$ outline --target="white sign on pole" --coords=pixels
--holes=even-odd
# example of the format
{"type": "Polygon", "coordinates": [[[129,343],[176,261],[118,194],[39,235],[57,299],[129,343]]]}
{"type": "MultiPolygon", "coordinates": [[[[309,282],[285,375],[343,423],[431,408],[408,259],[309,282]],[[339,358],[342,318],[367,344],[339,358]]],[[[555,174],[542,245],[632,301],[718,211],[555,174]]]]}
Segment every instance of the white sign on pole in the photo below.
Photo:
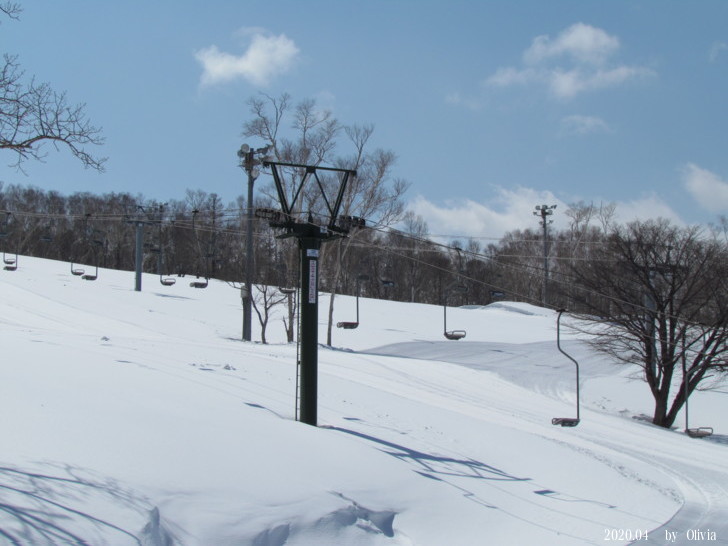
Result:
{"type": "Polygon", "coordinates": [[[316,303],[317,299],[317,260],[309,260],[309,286],[308,303],[312,304],[316,303]]]}

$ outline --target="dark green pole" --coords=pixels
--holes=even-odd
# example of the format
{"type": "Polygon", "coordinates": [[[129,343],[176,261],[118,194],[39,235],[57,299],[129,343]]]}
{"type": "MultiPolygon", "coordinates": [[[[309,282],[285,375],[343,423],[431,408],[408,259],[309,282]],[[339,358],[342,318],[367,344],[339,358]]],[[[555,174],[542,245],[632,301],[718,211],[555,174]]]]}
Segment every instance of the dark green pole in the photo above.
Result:
{"type": "Polygon", "coordinates": [[[318,326],[318,300],[319,252],[321,245],[321,239],[314,237],[299,237],[301,269],[300,330],[301,341],[300,358],[300,421],[313,426],[317,426],[318,326]]]}
{"type": "Polygon", "coordinates": [[[142,273],[143,251],[143,222],[140,221],[136,223],[136,234],[135,257],[135,291],[142,291],[142,273]]]}

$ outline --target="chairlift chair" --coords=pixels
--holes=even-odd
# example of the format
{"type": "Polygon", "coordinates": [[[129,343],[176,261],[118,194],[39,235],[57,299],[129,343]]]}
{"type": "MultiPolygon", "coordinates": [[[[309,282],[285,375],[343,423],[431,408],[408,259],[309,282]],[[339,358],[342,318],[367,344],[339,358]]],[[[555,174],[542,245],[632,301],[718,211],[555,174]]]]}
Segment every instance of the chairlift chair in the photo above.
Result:
{"type": "Polygon", "coordinates": [[[84,274],[80,277],[84,280],[90,281],[94,281],[98,279],[99,271],[99,263],[98,248],[102,248],[105,246],[105,242],[104,233],[100,230],[94,229],[93,232],[94,238],[92,242],[92,247],[94,247],[95,260],[94,273],[90,273],[84,274]]]}
{"type": "Polygon", "coordinates": [[[72,261],[71,263],[70,268],[72,275],[76,276],[80,276],[84,274],[85,270],[81,268],[77,267],[74,267],[74,263],[72,261]]]}
{"type": "Polygon", "coordinates": [[[579,386],[579,364],[575,359],[561,348],[560,341],[560,320],[564,310],[562,309],[558,311],[557,324],[557,346],[558,350],[573,362],[576,367],[576,418],[562,417],[558,417],[552,418],[552,425],[558,425],[564,427],[576,427],[580,422],[579,386]]]}
{"type": "Polygon", "coordinates": [[[40,241],[44,243],[49,243],[53,242],[53,225],[51,221],[47,222],[43,228],[43,232],[40,237],[40,241]]]}
{"type": "Polygon", "coordinates": [[[457,284],[448,288],[445,293],[445,301],[443,307],[443,320],[444,336],[449,340],[459,340],[466,337],[466,330],[447,330],[447,306],[449,294],[452,292],[463,293],[467,292],[467,287],[461,284],[457,284]]]}
{"type": "Polygon", "coordinates": [[[173,277],[169,276],[165,276],[163,273],[163,254],[160,246],[158,257],[158,272],[159,276],[160,284],[164,286],[170,286],[175,285],[176,281],[173,277]]]}
{"type": "Polygon", "coordinates": [[[385,299],[389,299],[389,289],[395,286],[395,282],[393,280],[387,279],[381,278],[383,279],[380,279],[382,285],[384,289],[384,295],[385,299]]]}
{"type": "Polygon", "coordinates": [[[196,280],[190,283],[190,287],[196,288],[199,289],[203,289],[207,287],[209,283],[209,279],[205,276],[204,281],[196,280]]]}
{"type": "Polygon", "coordinates": [[[90,281],[94,281],[97,280],[98,276],[98,264],[96,264],[95,268],[95,272],[92,274],[84,274],[80,277],[84,280],[90,281]]]}
{"type": "Polygon", "coordinates": [[[338,328],[347,329],[354,329],[358,328],[360,322],[356,321],[351,322],[347,321],[341,321],[336,323],[338,328]]]}
{"type": "MultiPolygon", "coordinates": [[[[210,245],[205,253],[200,252],[199,257],[205,261],[205,266],[206,274],[203,281],[199,280],[200,276],[199,274],[200,270],[198,267],[198,273],[196,277],[197,280],[191,282],[190,287],[198,289],[206,289],[209,283],[209,277],[212,273],[211,260],[214,259],[215,254],[214,249],[214,242],[211,240],[210,245]]],[[[195,239],[197,242],[198,250],[200,247],[199,236],[195,226],[195,221],[196,215],[200,212],[197,208],[191,211],[193,215],[192,220],[192,228],[195,239]]]]}
{"type": "Polygon", "coordinates": [[[17,252],[14,257],[8,257],[6,252],[3,252],[3,256],[4,270],[11,271],[17,271],[18,257],[17,252]]]}
{"type": "MultiPolygon", "coordinates": [[[[18,256],[17,251],[14,256],[15,257],[9,256],[7,252],[3,251],[3,257],[4,269],[8,271],[15,271],[17,268],[18,256]]],[[[8,238],[9,234],[8,226],[10,218],[13,213],[5,212],[5,217],[4,221],[0,225],[0,239],[4,239],[8,238]]]]}
{"type": "Polygon", "coordinates": [[[369,280],[369,276],[365,274],[360,274],[357,278],[356,310],[356,321],[346,321],[338,322],[337,325],[338,328],[347,329],[354,329],[358,328],[359,324],[359,301],[360,293],[361,281],[365,281],[369,280]]]}
{"type": "Polygon", "coordinates": [[[703,438],[713,434],[713,427],[695,427],[693,428],[689,427],[689,400],[688,383],[689,375],[686,368],[685,345],[685,338],[683,337],[682,341],[683,345],[682,350],[682,363],[683,383],[685,387],[685,433],[692,438],[703,438]]]}
{"type": "Polygon", "coordinates": [[[709,436],[713,434],[713,427],[699,427],[697,428],[690,428],[686,429],[686,433],[693,438],[700,438],[709,436]]]}

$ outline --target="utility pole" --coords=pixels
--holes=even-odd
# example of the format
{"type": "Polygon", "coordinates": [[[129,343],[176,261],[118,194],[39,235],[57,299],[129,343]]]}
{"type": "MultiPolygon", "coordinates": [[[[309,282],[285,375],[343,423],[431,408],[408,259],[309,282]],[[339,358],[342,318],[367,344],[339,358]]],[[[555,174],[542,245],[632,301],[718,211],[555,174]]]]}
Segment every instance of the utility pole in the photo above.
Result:
{"type": "Polygon", "coordinates": [[[135,236],[135,291],[142,292],[143,255],[144,256],[143,246],[144,236],[144,226],[148,224],[161,224],[161,216],[159,221],[151,220],[146,217],[146,212],[142,206],[137,206],[137,211],[135,218],[127,217],[125,220],[127,224],[135,225],[136,229],[135,236]]]}
{"type": "Polygon", "coordinates": [[[544,273],[543,277],[542,304],[544,308],[547,304],[547,292],[548,274],[549,270],[548,265],[548,225],[552,223],[553,221],[546,218],[553,214],[556,205],[549,206],[544,204],[535,206],[535,210],[533,214],[541,217],[541,223],[543,230],[543,269],[544,273]]]}
{"type": "Polygon", "coordinates": [[[254,258],[253,223],[254,210],[253,205],[253,189],[254,183],[260,173],[258,166],[264,161],[272,145],[257,149],[253,149],[247,144],[243,144],[237,153],[240,160],[239,166],[247,172],[247,199],[246,222],[246,261],[244,285],[241,289],[241,295],[243,307],[243,326],[242,337],[243,341],[252,341],[252,286],[254,279],[254,271],[255,267],[254,258]]]}

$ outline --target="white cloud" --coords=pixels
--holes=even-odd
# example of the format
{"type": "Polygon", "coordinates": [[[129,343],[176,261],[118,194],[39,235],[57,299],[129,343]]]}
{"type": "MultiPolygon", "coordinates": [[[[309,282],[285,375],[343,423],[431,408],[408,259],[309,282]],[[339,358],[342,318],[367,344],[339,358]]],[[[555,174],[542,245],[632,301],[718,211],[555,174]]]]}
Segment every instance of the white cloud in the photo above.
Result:
{"type": "MultiPolygon", "coordinates": [[[[495,186],[496,197],[488,202],[480,203],[469,199],[451,200],[441,205],[432,202],[420,195],[409,203],[408,209],[419,215],[427,222],[430,233],[434,236],[443,236],[446,241],[459,237],[474,237],[485,238],[486,242],[498,242],[506,232],[527,228],[539,229],[539,218],[533,215],[535,204],[558,205],[552,217],[556,230],[567,229],[570,220],[564,213],[569,205],[557,198],[550,191],[539,191],[529,188],[519,187],[513,190],[495,186]]],[[[621,224],[637,220],[664,218],[678,225],[685,225],[679,216],[657,194],[648,194],[630,201],[616,202],[615,222],[621,224]]]]}
{"type": "Polygon", "coordinates": [[[684,226],[685,224],[678,214],[656,193],[650,193],[629,201],[616,202],[615,218],[615,222],[619,224],[625,224],[637,220],[641,221],[661,218],[666,219],[679,226],[684,226]]]}
{"type": "Polygon", "coordinates": [[[246,29],[241,35],[250,36],[250,42],[245,53],[237,55],[220,51],[217,46],[213,45],[195,52],[195,57],[202,66],[201,85],[208,86],[227,82],[242,78],[257,86],[267,86],[273,78],[289,70],[298,56],[299,50],[293,41],[283,34],[277,36],[269,35],[261,29],[246,29]]]}
{"type": "Polygon", "coordinates": [[[495,73],[486,80],[486,84],[505,87],[512,85],[521,85],[530,83],[542,79],[544,72],[531,69],[525,69],[521,70],[511,67],[499,68],[495,73]]]}
{"type": "Polygon", "coordinates": [[[563,31],[553,40],[547,35],[538,36],[533,40],[532,44],[523,54],[524,61],[529,64],[538,64],[556,57],[566,56],[577,62],[591,64],[600,64],[619,49],[620,45],[618,38],[609,35],[604,30],[581,23],[576,23],[563,31]]]}
{"type": "Polygon", "coordinates": [[[713,62],[717,61],[724,51],[728,51],[728,43],[722,42],[715,42],[712,46],[709,55],[709,61],[713,62]]]}
{"type": "Polygon", "coordinates": [[[605,121],[598,117],[579,115],[572,115],[562,118],[560,122],[561,128],[561,133],[567,135],[575,135],[580,136],[597,133],[606,133],[611,132],[611,129],[605,121]]]}
{"type": "Polygon", "coordinates": [[[581,23],[577,23],[561,32],[555,39],[545,36],[537,36],[523,54],[524,67],[502,67],[484,81],[487,86],[496,87],[536,84],[544,85],[556,98],[569,99],[583,92],[616,86],[638,77],[652,75],[653,71],[643,67],[619,64],[609,65],[610,58],[618,51],[620,44],[618,38],[607,34],[604,30],[581,23]]]}
{"type": "Polygon", "coordinates": [[[478,111],[482,108],[482,104],[479,100],[462,96],[459,92],[452,92],[445,97],[445,103],[453,105],[463,106],[470,110],[474,111],[478,111]]]}
{"type": "Polygon", "coordinates": [[[496,196],[492,203],[479,203],[469,199],[451,200],[442,205],[436,204],[419,195],[410,203],[408,208],[425,219],[432,235],[468,236],[500,239],[504,233],[517,229],[523,229],[527,227],[538,227],[537,221],[532,213],[536,204],[557,204],[557,208],[561,208],[565,205],[553,196],[552,192],[542,192],[527,188],[518,188],[514,191],[495,186],[496,196]]]}
{"type": "Polygon", "coordinates": [[[708,211],[716,213],[723,213],[728,212],[728,182],[721,179],[715,174],[692,163],[685,166],[683,173],[683,182],[686,189],[691,195],[702,207],[708,211]]]}

